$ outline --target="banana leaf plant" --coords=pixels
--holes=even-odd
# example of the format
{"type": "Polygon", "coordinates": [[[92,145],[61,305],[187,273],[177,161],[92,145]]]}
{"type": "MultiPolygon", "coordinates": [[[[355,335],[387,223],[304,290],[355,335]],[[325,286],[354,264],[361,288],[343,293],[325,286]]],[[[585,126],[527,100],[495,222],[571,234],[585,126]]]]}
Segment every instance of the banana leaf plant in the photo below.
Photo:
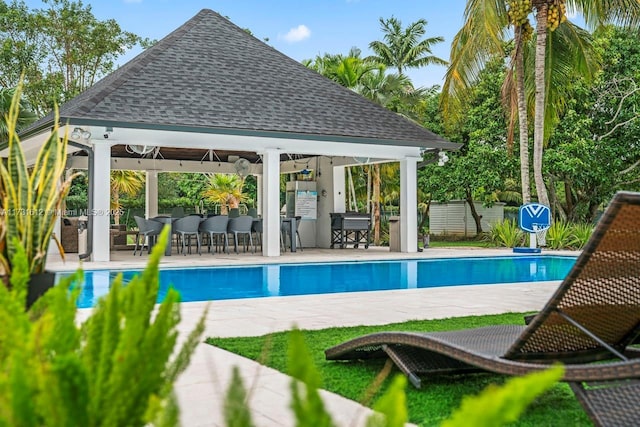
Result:
{"type": "MultiPolygon", "coordinates": [[[[9,112],[6,118],[8,134],[8,158],[0,160],[0,199],[2,203],[0,219],[0,276],[6,281],[12,270],[11,262],[19,242],[26,251],[30,274],[44,273],[48,248],[51,240],[55,224],[73,177],[63,180],[66,161],[67,143],[67,134],[59,138],[58,114],[57,107],[55,113],[55,125],[50,135],[41,147],[34,165],[29,169],[16,129],[19,113],[19,102],[23,87],[19,85],[15,92],[9,112]]],[[[64,254],[60,242],[53,236],[63,258],[64,254]]]]}

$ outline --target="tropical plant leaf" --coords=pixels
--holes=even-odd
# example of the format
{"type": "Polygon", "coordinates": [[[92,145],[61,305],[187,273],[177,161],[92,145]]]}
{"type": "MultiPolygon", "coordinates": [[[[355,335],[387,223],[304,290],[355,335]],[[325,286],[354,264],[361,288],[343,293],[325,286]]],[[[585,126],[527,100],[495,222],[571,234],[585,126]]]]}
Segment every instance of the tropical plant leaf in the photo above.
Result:
{"type": "Polygon", "coordinates": [[[292,399],[291,406],[295,414],[297,427],[327,427],[334,426],[330,415],[326,410],[318,391],[321,384],[320,374],[314,364],[313,359],[304,341],[302,333],[298,329],[293,329],[290,334],[287,355],[288,372],[293,378],[291,383],[292,399]]]}
{"type": "Polygon", "coordinates": [[[225,397],[223,412],[224,411],[225,426],[229,427],[254,427],[249,407],[247,401],[247,394],[237,366],[234,366],[231,381],[225,397]]]}
{"type": "Polygon", "coordinates": [[[491,385],[476,396],[466,396],[457,410],[446,420],[440,426],[445,427],[468,427],[471,419],[475,427],[495,427],[516,421],[527,407],[534,399],[554,385],[561,379],[564,373],[564,367],[559,365],[549,369],[524,376],[509,379],[503,386],[491,385]]]}
{"type": "Polygon", "coordinates": [[[0,236],[2,240],[0,247],[0,275],[9,275],[11,271],[11,261],[19,244],[24,248],[31,273],[40,273],[44,271],[47,253],[54,227],[65,197],[69,190],[71,181],[75,175],[60,183],[64,173],[66,158],[67,136],[59,137],[58,116],[57,107],[55,112],[54,128],[40,150],[30,173],[17,133],[17,126],[20,115],[20,99],[22,91],[22,83],[16,89],[6,120],[8,140],[8,157],[6,162],[0,162],[0,176],[2,180],[0,195],[4,211],[0,218],[0,236]]]}
{"type": "Polygon", "coordinates": [[[384,394],[376,403],[373,408],[377,413],[369,417],[367,421],[367,427],[403,427],[408,421],[408,415],[406,397],[405,391],[407,383],[406,377],[402,375],[396,375],[393,380],[390,386],[384,394]]]}

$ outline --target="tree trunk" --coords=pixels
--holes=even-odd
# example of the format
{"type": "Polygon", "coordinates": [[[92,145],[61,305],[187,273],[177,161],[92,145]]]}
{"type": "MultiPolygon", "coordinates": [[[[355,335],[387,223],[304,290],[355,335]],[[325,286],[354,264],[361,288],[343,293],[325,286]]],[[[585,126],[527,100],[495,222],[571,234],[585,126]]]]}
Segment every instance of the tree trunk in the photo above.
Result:
{"type": "Polygon", "coordinates": [[[119,226],[120,222],[119,223],[120,216],[119,211],[120,206],[119,201],[119,194],[117,191],[113,191],[115,192],[112,192],[112,201],[114,208],[113,214],[114,220],[114,224],[119,226]]]}
{"type": "Polygon", "coordinates": [[[567,216],[570,218],[575,219],[575,205],[572,194],[572,188],[571,184],[567,181],[566,180],[564,184],[565,190],[566,208],[567,216]]]}
{"type": "Polygon", "coordinates": [[[352,211],[357,212],[358,212],[358,208],[357,203],[355,189],[352,174],[351,167],[347,168],[348,173],[349,195],[350,195],[349,200],[350,207],[352,211]]]}
{"type": "Polygon", "coordinates": [[[524,40],[522,40],[522,26],[516,26],[516,45],[515,62],[516,84],[519,131],[521,180],[522,192],[522,201],[524,205],[531,201],[529,158],[528,133],[528,122],[525,93],[524,74],[524,57],[523,59],[524,40]]]}
{"type": "Polygon", "coordinates": [[[370,214],[371,212],[371,199],[372,177],[372,167],[370,164],[367,168],[367,190],[366,209],[366,213],[370,214]]]}
{"type": "Polygon", "coordinates": [[[551,183],[549,187],[549,192],[551,216],[552,219],[557,217],[562,221],[566,221],[567,217],[566,212],[563,207],[559,201],[555,191],[554,179],[552,177],[551,183]]]}
{"type": "Polygon", "coordinates": [[[481,218],[476,209],[470,189],[465,189],[466,195],[466,202],[469,204],[470,210],[476,226],[476,234],[479,235],[482,233],[481,218]]]}
{"type": "Polygon", "coordinates": [[[539,203],[549,206],[549,199],[543,177],[542,166],[545,120],[545,76],[546,60],[547,19],[548,5],[546,2],[541,2],[537,9],[536,22],[537,20],[536,37],[535,70],[535,105],[534,128],[534,141],[533,164],[535,185],[539,203]]]}
{"type": "Polygon", "coordinates": [[[591,202],[589,206],[589,217],[587,218],[587,222],[594,223],[598,215],[599,203],[593,202],[591,202]]]}
{"type": "Polygon", "coordinates": [[[380,245],[380,165],[376,163],[373,167],[373,195],[372,199],[373,205],[374,232],[374,245],[380,245]]]}

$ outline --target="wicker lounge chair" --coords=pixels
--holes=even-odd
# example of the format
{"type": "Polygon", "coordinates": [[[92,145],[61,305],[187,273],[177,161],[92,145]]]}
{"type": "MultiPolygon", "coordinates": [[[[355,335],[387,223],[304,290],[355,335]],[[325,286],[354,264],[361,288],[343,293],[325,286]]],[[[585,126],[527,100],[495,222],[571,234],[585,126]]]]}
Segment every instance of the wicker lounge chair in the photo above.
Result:
{"type": "Polygon", "coordinates": [[[596,427],[612,427],[635,426],[640,425],[640,379],[611,381],[592,383],[570,383],[571,388],[596,427]]]}
{"type": "Polygon", "coordinates": [[[640,350],[629,346],[640,333],[640,193],[619,192],[614,198],[574,266],[548,303],[528,325],[504,325],[457,331],[429,333],[387,332],[372,334],[356,338],[325,350],[326,358],[330,360],[353,360],[389,357],[417,388],[422,384],[419,375],[442,373],[458,373],[466,371],[488,371],[502,374],[519,375],[546,368],[549,364],[559,362],[566,365],[564,381],[570,382],[619,380],[640,377],[640,354],[640,350]]]}

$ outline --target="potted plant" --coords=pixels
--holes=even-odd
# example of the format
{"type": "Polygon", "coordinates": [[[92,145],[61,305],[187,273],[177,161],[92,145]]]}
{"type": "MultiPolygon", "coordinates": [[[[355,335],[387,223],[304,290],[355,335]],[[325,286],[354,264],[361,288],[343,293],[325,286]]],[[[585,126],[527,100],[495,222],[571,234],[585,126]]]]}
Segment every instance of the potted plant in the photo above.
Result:
{"type": "MultiPolygon", "coordinates": [[[[2,205],[2,211],[0,217],[0,276],[5,284],[10,287],[8,279],[12,270],[12,261],[19,243],[23,246],[26,254],[30,276],[27,307],[53,285],[54,274],[45,272],[46,258],[54,227],[64,199],[69,189],[72,177],[63,182],[66,160],[67,136],[59,138],[57,121],[58,113],[56,108],[56,124],[49,137],[42,146],[33,167],[29,169],[16,129],[19,112],[19,103],[22,88],[20,84],[15,92],[7,118],[8,157],[0,162],[0,198],[2,205]]],[[[61,244],[56,240],[60,253],[64,256],[61,244]]]]}

